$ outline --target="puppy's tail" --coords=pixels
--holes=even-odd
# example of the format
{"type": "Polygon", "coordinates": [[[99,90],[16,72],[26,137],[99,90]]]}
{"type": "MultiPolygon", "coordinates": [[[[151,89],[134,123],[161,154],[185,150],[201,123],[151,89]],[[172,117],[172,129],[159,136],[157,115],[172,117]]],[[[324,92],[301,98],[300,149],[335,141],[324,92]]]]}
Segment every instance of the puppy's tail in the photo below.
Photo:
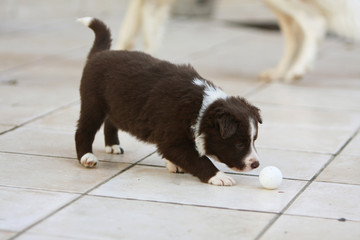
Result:
{"type": "Polygon", "coordinates": [[[92,47],[88,55],[88,60],[94,54],[101,51],[108,50],[110,49],[112,40],[111,38],[111,34],[109,28],[100,20],[96,18],[90,17],[85,17],[83,18],[78,18],[77,21],[90,28],[94,31],[95,35],[95,39],[92,47]]]}

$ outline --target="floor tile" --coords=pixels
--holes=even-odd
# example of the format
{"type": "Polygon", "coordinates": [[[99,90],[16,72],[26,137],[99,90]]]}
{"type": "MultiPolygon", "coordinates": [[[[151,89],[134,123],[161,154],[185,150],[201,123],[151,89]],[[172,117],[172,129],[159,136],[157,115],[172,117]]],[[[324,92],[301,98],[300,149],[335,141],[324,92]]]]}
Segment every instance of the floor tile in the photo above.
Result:
{"type": "Polygon", "coordinates": [[[227,77],[231,76],[239,81],[243,79],[251,80],[254,83],[262,83],[258,79],[259,73],[270,66],[276,65],[277,61],[276,57],[282,49],[281,42],[281,34],[274,34],[262,31],[258,31],[251,29],[241,27],[232,29],[238,33],[238,35],[210,49],[202,55],[192,57],[191,61],[194,66],[199,71],[200,75],[205,75],[213,76],[217,78],[222,77],[227,77]],[[268,44],[262,44],[265,40],[268,44]],[[244,47],[244,42],[246,42],[246,47],[244,47]],[[257,48],[257,52],[253,50],[257,48]]]}
{"type": "Polygon", "coordinates": [[[80,103],[76,103],[72,105],[59,110],[48,115],[35,121],[34,121],[27,125],[28,126],[32,128],[50,129],[54,129],[75,132],[80,111],[80,103]]]}
{"type": "Polygon", "coordinates": [[[262,83],[260,82],[254,81],[251,79],[241,79],[240,80],[238,76],[222,76],[220,77],[215,75],[213,76],[209,74],[207,74],[203,76],[203,77],[211,81],[217,86],[224,90],[228,95],[246,97],[246,96],[254,91],[262,85],[262,83]]]}
{"type": "Polygon", "coordinates": [[[257,105],[261,110],[263,120],[263,124],[259,125],[259,134],[257,144],[258,147],[281,149],[300,151],[323,153],[329,153],[333,154],[337,153],[352,136],[354,132],[359,128],[360,122],[360,112],[335,111],[315,109],[279,106],[264,104],[257,105]]]}
{"type": "Polygon", "coordinates": [[[29,190],[12,188],[0,187],[0,225],[2,230],[13,231],[20,231],[46,216],[77,197],[77,195],[73,194],[54,192],[48,192],[36,190],[29,190]]]}
{"type": "Polygon", "coordinates": [[[65,157],[76,158],[74,138],[74,133],[57,130],[49,129],[42,129],[30,128],[22,127],[10,132],[0,136],[0,151],[31,154],[36,154],[52,156],[65,157]]]}
{"type": "MultiPolygon", "coordinates": [[[[66,88],[70,88],[63,94],[75,93],[79,96],[79,86],[83,68],[86,60],[86,56],[81,56],[88,51],[83,48],[80,48],[73,51],[62,54],[56,55],[48,59],[41,61],[29,64],[20,68],[17,68],[8,72],[8,78],[16,80],[17,84],[13,88],[21,90],[22,87],[34,88],[43,87],[38,90],[41,92],[42,88],[47,88],[52,90],[51,93],[55,92],[58,94],[53,94],[55,97],[59,95],[59,90],[66,88]]],[[[26,97],[31,91],[28,93],[24,92],[26,97]]]]}
{"type": "Polygon", "coordinates": [[[342,222],[335,219],[330,219],[316,218],[293,216],[288,216],[284,215],[279,218],[274,224],[259,240],[285,240],[289,239],[293,240],[298,239],[317,240],[321,239],[334,240],[340,239],[349,240],[359,239],[360,235],[359,222],[348,221],[342,222]]]}
{"type": "Polygon", "coordinates": [[[41,86],[37,85],[29,86],[19,84],[19,86],[1,86],[0,91],[0,96],[9,96],[7,97],[0,97],[0,124],[14,124],[19,125],[35,118],[58,108],[61,106],[71,103],[79,99],[78,92],[67,86],[58,87],[54,86],[41,86]],[[57,94],[53,94],[56,88],[57,94]]]}
{"type": "Polygon", "coordinates": [[[15,235],[16,234],[15,232],[7,231],[0,230],[0,238],[1,240],[5,240],[9,239],[15,235]]]}
{"type": "Polygon", "coordinates": [[[284,180],[282,184],[278,190],[266,190],[261,188],[257,177],[247,176],[231,175],[237,181],[237,185],[230,187],[222,187],[201,183],[198,179],[187,174],[177,174],[169,173],[166,168],[139,166],[131,169],[121,174],[115,178],[91,192],[90,194],[123,198],[137,199],[195,205],[247,210],[274,212],[280,212],[286,205],[301,189],[305,184],[305,182],[299,181],[284,180]]]}
{"type": "MultiPolygon", "coordinates": [[[[180,20],[172,22],[170,21],[171,27],[167,28],[162,40],[161,45],[154,55],[159,58],[168,60],[172,62],[187,64],[192,59],[191,63],[194,64],[194,59],[205,54],[206,55],[209,51],[213,51],[217,47],[226,46],[229,40],[233,39],[234,37],[246,35],[243,31],[239,31],[236,29],[217,24],[217,22],[212,22],[210,25],[208,21],[199,19],[200,20],[194,21],[190,25],[185,21],[180,20]],[[202,34],[196,34],[201,31],[202,34]],[[181,42],[181,44],[177,44],[175,43],[181,42]]],[[[202,75],[200,71],[200,75],[202,75]]]]}
{"type": "MultiPolygon", "coordinates": [[[[6,103],[10,104],[13,106],[22,106],[26,107],[30,106],[50,106],[54,108],[71,103],[79,99],[78,91],[76,91],[77,86],[56,86],[54,83],[52,86],[40,85],[27,86],[25,85],[18,86],[7,90],[7,94],[16,96],[8,99],[6,103]],[[53,92],[56,91],[56,94],[53,92]]],[[[6,92],[6,89],[4,89],[0,92],[6,92]]]]}
{"type": "Polygon", "coordinates": [[[0,134],[15,127],[15,125],[8,125],[0,124],[0,134]]]}
{"type": "Polygon", "coordinates": [[[266,103],[305,107],[322,108],[338,110],[345,110],[360,111],[360,97],[358,89],[343,89],[321,88],[300,87],[295,85],[275,84],[271,84],[266,88],[260,90],[250,97],[251,101],[262,103],[266,103]]]}
{"type": "MultiPolygon", "coordinates": [[[[238,211],[231,211],[220,209],[198,207],[169,204],[164,204],[153,202],[133,201],[118,199],[95,197],[85,197],[45,221],[29,231],[32,234],[41,234],[52,237],[54,236],[66,238],[87,239],[145,239],[150,237],[152,239],[217,239],[221,238],[232,239],[238,239],[240,235],[244,239],[253,239],[256,235],[259,229],[263,228],[272,218],[272,214],[246,212],[238,211]]],[[[30,239],[26,234],[18,239],[30,239]]]]}
{"type": "Polygon", "coordinates": [[[283,149],[297,151],[313,152],[327,154],[334,154],[338,152],[352,135],[352,131],[343,131],[335,129],[332,131],[328,131],[325,129],[312,129],[301,127],[296,127],[275,126],[273,127],[261,127],[260,130],[261,134],[259,135],[258,146],[265,148],[270,148],[283,149]]]}
{"type": "MultiPolygon", "coordinates": [[[[73,35],[73,37],[68,36],[71,31],[65,32],[64,31],[52,32],[44,30],[42,33],[30,34],[6,34],[0,41],[0,53],[1,59],[3,59],[0,70],[7,70],[20,67],[26,64],[33,63],[40,60],[45,60],[65,52],[80,47],[87,42],[81,43],[78,38],[73,35]],[[25,40],[28,44],[22,44],[25,40]]],[[[76,25],[75,20],[73,25],[76,25]]],[[[79,26],[79,29],[83,26],[79,26]]]]}
{"type": "MultiPolygon", "coordinates": [[[[46,234],[38,234],[30,233],[26,233],[22,235],[21,235],[15,239],[17,240],[64,240],[64,236],[54,236],[46,234]]],[[[68,237],[65,239],[80,240],[79,238],[75,238],[71,236],[69,237],[68,237]]]]}
{"type": "Polygon", "coordinates": [[[259,103],[255,105],[259,108],[262,115],[264,124],[271,124],[271,128],[274,125],[303,127],[324,129],[331,130],[335,129],[356,131],[360,126],[360,115],[359,111],[345,111],[330,109],[318,109],[298,107],[293,106],[279,105],[259,103]]]}
{"type": "MultiPolygon", "coordinates": [[[[262,168],[269,166],[275,166],[279,168],[282,172],[284,178],[298,179],[303,180],[310,180],[327,162],[331,157],[331,155],[319,154],[314,153],[298,152],[282,150],[263,149],[259,148],[257,150],[260,157],[260,167],[250,172],[244,172],[242,173],[236,172],[230,169],[224,164],[214,161],[213,162],[218,169],[224,172],[232,173],[237,174],[254,175],[258,175],[262,168]]],[[[145,165],[160,166],[165,167],[165,162],[159,155],[155,153],[144,160],[139,164],[145,165]]]]}
{"type": "Polygon", "coordinates": [[[336,37],[327,37],[324,42],[321,46],[316,64],[313,75],[316,79],[321,81],[313,81],[312,82],[310,78],[306,79],[309,81],[300,82],[300,84],[309,84],[309,86],[316,87],[318,82],[322,82],[322,87],[328,87],[352,89],[359,89],[360,85],[359,78],[359,73],[357,63],[360,59],[360,42],[354,42],[342,41],[336,37]]]}
{"type": "MultiPolygon", "coordinates": [[[[76,158],[74,135],[74,131],[69,131],[54,129],[24,127],[0,136],[0,151],[20,153],[35,154],[59,157],[76,158]]],[[[100,131],[96,137],[93,146],[93,150],[98,159],[106,161],[119,162],[135,162],[155,151],[154,146],[145,144],[138,141],[134,138],[125,133],[120,133],[119,136],[121,144],[125,151],[125,154],[119,155],[106,154],[104,148],[104,141],[102,132],[100,131]]],[[[97,166],[100,167],[101,163],[97,166]]]]}
{"type": "Polygon", "coordinates": [[[74,159],[65,159],[50,157],[31,156],[16,154],[10,154],[0,153],[0,165],[2,166],[2,170],[0,173],[0,185],[7,186],[59,191],[83,193],[111,177],[125,168],[129,166],[129,164],[121,163],[116,163],[102,162],[100,167],[93,169],[84,168],[74,159]]]}
{"type": "Polygon", "coordinates": [[[342,152],[342,154],[354,156],[360,156],[360,133],[358,133],[350,142],[345,148],[342,152]]]}
{"type": "Polygon", "coordinates": [[[324,170],[318,177],[316,180],[318,181],[333,182],[341,183],[354,184],[360,185],[360,175],[359,177],[360,170],[360,166],[359,162],[360,158],[359,156],[353,156],[345,155],[341,154],[341,155],[335,158],[324,170]]]}
{"type": "MultiPolygon", "coordinates": [[[[359,77],[360,45],[331,36],[326,38],[321,45],[314,69],[301,80],[290,84],[266,83],[256,80],[261,71],[276,66],[283,50],[283,37],[279,30],[265,31],[241,25],[242,22],[276,25],[275,16],[261,0],[230,0],[217,2],[215,14],[211,19],[170,18],[164,28],[163,40],[154,56],[176,63],[191,63],[202,77],[212,81],[230,95],[244,96],[261,110],[264,122],[260,127],[259,138],[256,144],[261,161],[260,168],[248,173],[235,173],[220,163],[215,163],[221,170],[226,171],[238,182],[234,187],[218,187],[205,184],[189,174],[170,174],[164,166],[164,161],[155,153],[155,147],[138,141],[130,135],[120,132],[120,138],[125,155],[105,155],[102,128],[97,135],[94,144],[94,151],[101,163],[94,169],[84,169],[76,159],[74,137],[79,111],[79,85],[83,67],[94,39],[92,31],[73,20],[82,16],[97,16],[110,26],[114,44],[129,0],[86,1],[81,0],[51,3],[45,0],[27,1],[8,1],[0,4],[0,62],[0,239],[7,239],[52,213],[54,214],[19,236],[16,240],[105,239],[256,239],[263,230],[269,228],[260,239],[360,239],[359,229],[360,215],[359,153],[360,137],[360,84],[359,77]],[[270,165],[280,167],[285,179],[278,190],[266,190],[260,187],[258,176],[260,169],[270,165]],[[136,166],[120,172],[126,167],[138,162],[136,166]],[[78,194],[91,191],[80,198],[78,194]],[[64,209],[57,210],[69,203],[64,209]]],[[[136,43],[137,50],[144,50],[140,36],[136,43]]]]}
{"type": "Polygon", "coordinates": [[[53,110],[54,110],[54,106],[22,106],[0,105],[0,124],[7,125],[14,125],[14,126],[23,124],[38,117],[48,113],[53,110]]]}
{"type": "Polygon", "coordinates": [[[286,212],[286,214],[292,214],[296,215],[338,219],[343,218],[355,221],[360,221],[360,205],[358,204],[360,201],[360,185],[354,185],[330,183],[314,182],[305,190],[286,212]]]}
{"type": "Polygon", "coordinates": [[[275,166],[279,168],[282,172],[284,178],[298,179],[305,180],[310,180],[313,176],[317,174],[320,169],[327,163],[331,156],[329,155],[312,153],[280,150],[264,149],[258,148],[258,153],[260,157],[260,167],[251,172],[254,174],[258,175],[262,169],[267,166],[275,166]]]}

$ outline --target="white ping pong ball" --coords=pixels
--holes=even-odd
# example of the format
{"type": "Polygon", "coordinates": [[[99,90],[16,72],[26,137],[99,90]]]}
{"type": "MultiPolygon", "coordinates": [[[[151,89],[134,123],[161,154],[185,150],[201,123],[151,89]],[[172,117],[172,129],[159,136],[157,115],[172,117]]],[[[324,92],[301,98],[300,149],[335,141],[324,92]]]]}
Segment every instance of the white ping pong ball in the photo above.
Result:
{"type": "Polygon", "coordinates": [[[283,177],[281,171],[276,167],[272,166],[268,166],[264,168],[263,168],[260,173],[259,176],[259,180],[261,185],[266,189],[276,189],[280,186],[283,177]]]}

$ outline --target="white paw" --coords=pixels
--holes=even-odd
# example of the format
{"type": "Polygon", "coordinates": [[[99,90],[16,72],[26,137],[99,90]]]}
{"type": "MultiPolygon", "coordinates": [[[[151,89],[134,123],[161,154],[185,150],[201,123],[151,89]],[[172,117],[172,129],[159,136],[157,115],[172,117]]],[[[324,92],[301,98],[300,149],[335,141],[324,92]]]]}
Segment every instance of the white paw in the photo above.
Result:
{"type": "Polygon", "coordinates": [[[98,160],[94,154],[90,153],[86,153],[86,154],[82,156],[80,162],[83,166],[88,168],[92,168],[96,166],[98,162],[98,160]]]}
{"type": "Polygon", "coordinates": [[[305,73],[304,71],[293,71],[288,72],[285,76],[284,75],[283,82],[288,83],[290,83],[294,81],[294,80],[298,80],[302,79],[305,73]]]}
{"type": "Polygon", "coordinates": [[[311,70],[311,65],[301,65],[294,67],[289,70],[285,75],[283,79],[284,82],[289,83],[293,82],[294,80],[298,80],[302,79],[305,74],[311,70]]]}
{"type": "Polygon", "coordinates": [[[184,173],[184,171],[179,167],[174,164],[170,161],[169,160],[165,160],[165,164],[167,169],[168,169],[169,172],[176,173],[184,173]]]}
{"type": "Polygon", "coordinates": [[[216,175],[209,179],[208,183],[211,184],[219,186],[231,186],[236,184],[235,180],[232,178],[224,174],[223,172],[219,171],[216,175]]]}
{"type": "Polygon", "coordinates": [[[120,146],[121,145],[114,145],[110,146],[106,146],[105,148],[105,152],[109,154],[123,154],[124,151],[123,150],[120,146]]]}
{"type": "Polygon", "coordinates": [[[259,74],[258,78],[263,81],[267,82],[271,82],[280,80],[281,79],[281,75],[277,69],[275,68],[273,69],[271,69],[265,70],[259,74]]]}

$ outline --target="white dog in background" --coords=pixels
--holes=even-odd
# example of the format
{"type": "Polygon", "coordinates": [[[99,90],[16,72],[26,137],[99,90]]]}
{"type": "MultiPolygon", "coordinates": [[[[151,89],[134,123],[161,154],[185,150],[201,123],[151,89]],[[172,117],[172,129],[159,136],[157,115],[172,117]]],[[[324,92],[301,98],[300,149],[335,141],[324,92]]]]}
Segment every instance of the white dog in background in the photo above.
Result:
{"type": "Polygon", "coordinates": [[[134,46],[137,36],[140,30],[142,30],[143,48],[144,52],[153,53],[156,49],[158,47],[164,26],[164,24],[169,15],[171,4],[173,0],[131,0],[128,7],[126,14],[121,27],[118,40],[114,48],[116,50],[131,50],[134,46]]]}
{"type": "Polygon", "coordinates": [[[267,70],[260,74],[260,78],[264,80],[271,81],[278,80],[288,82],[302,78],[312,67],[317,53],[318,47],[327,30],[334,32],[349,39],[360,40],[360,0],[263,0],[276,15],[282,32],[285,39],[285,48],[282,58],[275,69],[267,70]]]}
{"type": "MultiPolygon", "coordinates": [[[[312,67],[317,54],[318,46],[328,30],[330,30],[349,39],[360,40],[360,0],[263,0],[275,14],[277,18],[282,32],[285,39],[285,46],[283,55],[279,63],[274,69],[266,70],[260,74],[260,78],[267,81],[279,81],[290,82],[296,79],[302,78],[312,67]]],[[[169,14],[172,0],[131,0],[123,23],[115,49],[123,49],[130,50],[133,46],[138,32],[141,28],[144,48],[145,52],[152,53],[156,50],[164,23],[169,14]]]]}

